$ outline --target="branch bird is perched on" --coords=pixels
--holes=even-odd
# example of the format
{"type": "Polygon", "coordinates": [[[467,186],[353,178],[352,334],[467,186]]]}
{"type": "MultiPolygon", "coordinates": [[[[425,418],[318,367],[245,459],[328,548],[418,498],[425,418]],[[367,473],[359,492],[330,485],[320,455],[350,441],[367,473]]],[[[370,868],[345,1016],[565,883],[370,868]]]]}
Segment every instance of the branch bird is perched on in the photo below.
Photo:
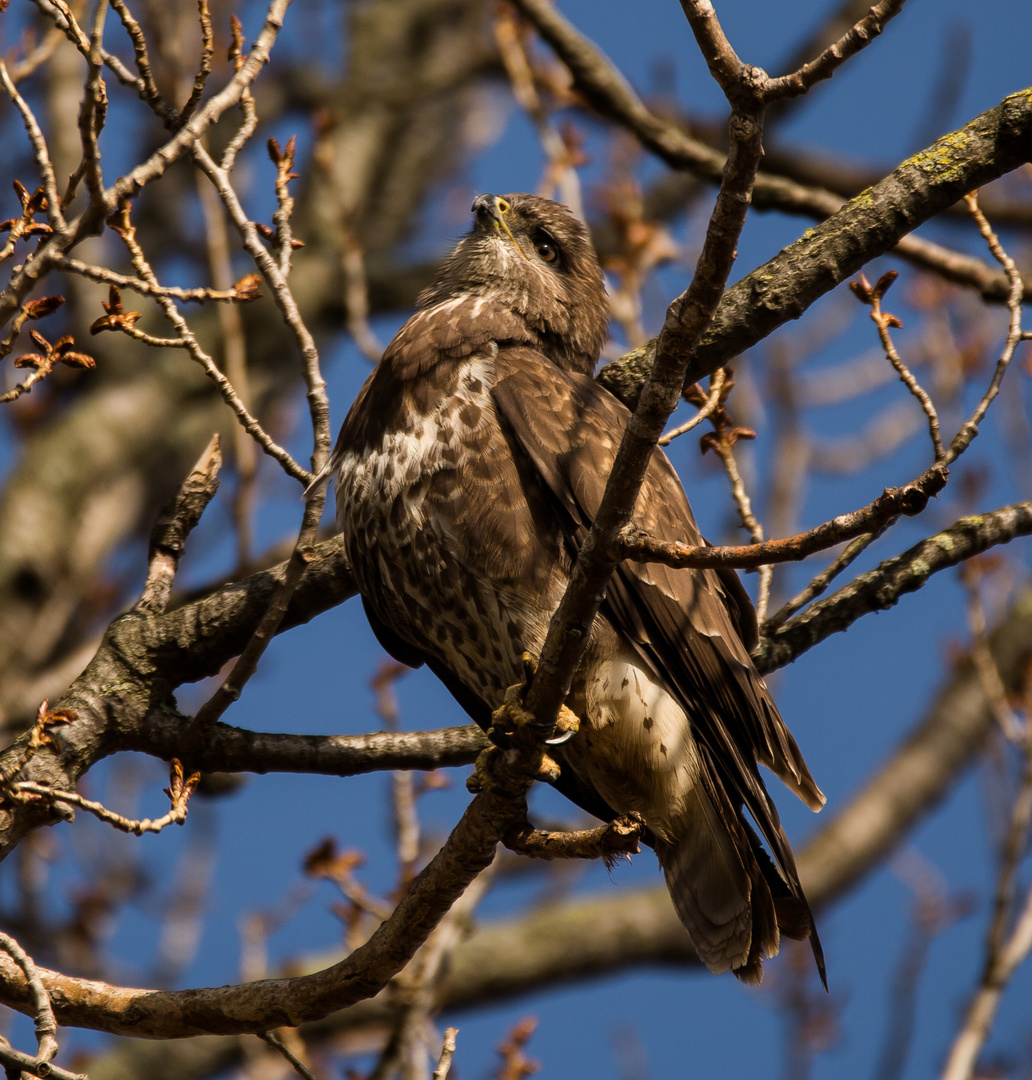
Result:
{"type": "MultiPolygon", "coordinates": [[[[478,196],[472,231],[452,252],[362,389],[344,423],[329,467],[336,476],[338,522],[371,625],[386,650],[409,665],[428,664],[481,727],[522,675],[522,653],[539,654],[581,545],[597,512],[629,412],[590,377],[607,334],[608,308],[600,266],[582,225],[562,206],[534,195],[478,196]]],[[[624,562],[613,575],[566,705],[579,717],[580,730],[554,753],[562,768],[557,788],[603,819],[636,810],[644,817],[677,911],[707,967],[758,983],[763,959],[778,952],[780,934],[809,939],[823,979],[823,955],[789,845],[756,764],[764,763],[815,811],[825,802],[748,654],[757,637],[754,611],[735,573],[624,562]],[[757,825],[773,857],[763,848],[747,818],[757,825]]],[[[679,480],[663,453],[655,452],[642,487],[635,518],[654,535],[698,545],[702,541],[679,480]]]]}

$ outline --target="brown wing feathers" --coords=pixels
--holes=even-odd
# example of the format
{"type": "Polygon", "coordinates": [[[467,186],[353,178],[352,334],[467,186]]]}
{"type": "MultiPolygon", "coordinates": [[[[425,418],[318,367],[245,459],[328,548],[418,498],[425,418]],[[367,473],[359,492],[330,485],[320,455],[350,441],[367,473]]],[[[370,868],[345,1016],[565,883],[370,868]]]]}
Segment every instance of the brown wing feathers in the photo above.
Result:
{"type": "MultiPolygon", "coordinates": [[[[798,937],[809,933],[823,979],[823,953],[799,881],[794,859],[775,807],[755,766],[756,759],[767,765],[815,811],[825,802],[736,632],[743,605],[737,594],[729,611],[724,584],[714,573],[677,571],[662,565],[625,562],[618,567],[608,588],[604,609],[619,632],[628,638],[683,705],[695,729],[708,766],[703,772],[704,783],[729,835],[758,850],[757,865],[784,916],[784,931],[798,937]],[[745,806],[773,851],[777,869],[767,858],[731,802],[745,806]]],[[[529,350],[512,349],[501,352],[496,362],[500,378],[492,392],[501,413],[566,514],[570,541],[577,548],[596,514],[628,412],[595,382],[535,362],[529,350]]],[[[702,540],[680,484],[666,458],[657,452],[645,480],[637,512],[644,526],[659,536],[700,544],[702,540]]],[[[775,924],[769,904],[761,901],[753,917],[775,924]]],[[[755,926],[755,941],[770,940],[771,927],[755,926]]]]}

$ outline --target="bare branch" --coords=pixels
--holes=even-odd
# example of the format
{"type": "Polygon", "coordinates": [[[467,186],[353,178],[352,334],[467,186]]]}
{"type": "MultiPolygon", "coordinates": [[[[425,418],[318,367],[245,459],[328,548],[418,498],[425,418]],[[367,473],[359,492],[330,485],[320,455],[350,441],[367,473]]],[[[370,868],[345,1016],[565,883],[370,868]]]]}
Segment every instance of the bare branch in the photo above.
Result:
{"type": "MultiPolygon", "coordinates": [[[[54,258],[65,254],[84,237],[100,229],[104,216],[113,211],[125,200],[133,197],[145,186],[163,175],[170,165],[190,149],[209,127],[240,100],[241,95],[263,68],[280,29],[289,0],[270,0],[262,30],[246,61],[222,90],[211,98],[188,122],[145,161],[121,177],[74,220],[56,232],[17,272],[0,297],[0,326],[9,320],[25,296],[50,269],[54,258]]],[[[57,11],[82,51],[88,51],[88,46],[73,34],[74,20],[63,0],[38,0],[43,9],[57,11]]]]}
{"type": "MultiPolygon", "coordinates": [[[[296,1026],[375,995],[410,959],[466,888],[492,861],[497,843],[513,819],[525,814],[524,799],[483,792],[475,797],[439,853],[413,882],[393,913],[364,944],[339,963],[316,974],[284,979],[269,979],[241,985],[182,991],[150,991],[116,987],[41,970],[41,979],[55,1002],[55,1012],[62,1022],[119,1033],[158,1038],[180,1037],[204,1033],[226,1034],[265,1031],[274,1026],[296,1026]]],[[[19,967],[0,958],[0,980],[4,999],[16,1008],[27,1008],[30,995],[19,967]]],[[[521,782],[514,771],[508,776],[515,787],[530,785],[529,773],[521,782]]]]}
{"type": "Polygon", "coordinates": [[[978,1054],[988,1036],[1005,989],[1017,968],[1032,950],[1032,889],[1028,890],[1023,906],[1008,933],[1014,905],[1017,868],[1026,849],[1029,826],[1032,821],[1032,723],[1028,723],[1022,748],[1025,761],[1021,782],[1012,809],[997,885],[993,914],[988,935],[985,961],[980,983],[969,1003],[962,1026],[953,1043],[942,1073],[942,1080],[969,1080],[973,1075],[978,1054]]]}
{"type": "Polygon", "coordinates": [[[893,607],[904,594],[921,589],[933,574],[959,564],[991,547],[1032,533],[1032,501],[1011,505],[985,514],[960,519],[949,528],[919,543],[900,555],[881,563],[876,569],[862,575],[830,597],[813,605],[781,626],[761,642],[753,656],[758,668],[763,673],[785,665],[832,634],[847,629],[860,615],[893,607]]]}
{"type": "Polygon", "coordinates": [[[845,570],[855,559],[889,527],[894,519],[890,520],[876,530],[859,536],[854,540],[822,571],[816,575],[804,589],[765,621],[761,629],[761,636],[768,636],[774,629],[782,624],[792,615],[803,608],[824,592],[832,580],[845,570]]]}
{"type": "MultiPolygon", "coordinates": [[[[737,464],[734,452],[736,430],[721,426],[710,441],[706,443],[707,447],[712,448],[721,461],[732,487],[732,497],[737,508],[742,525],[750,535],[754,545],[761,545],[765,539],[763,526],[753,512],[751,502],[737,464]]],[[[757,619],[762,622],[766,615],[772,582],[773,568],[768,562],[758,565],[759,581],[756,608],[757,619]]]]}
{"type": "Polygon", "coordinates": [[[0,1041],[0,1062],[11,1069],[37,1077],[45,1077],[49,1080],[90,1080],[85,1074],[72,1073],[48,1061],[45,1065],[38,1063],[35,1059],[12,1048],[0,1041]]]}
{"type": "Polygon", "coordinates": [[[180,559],[185,549],[185,541],[218,489],[218,476],[222,462],[219,435],[215,434],[180,488],[176,497],[156,521],[150,536],[147,579],[140,598],[133,610],[139,614],[160,614],[166,610],[180,559]]]}
{"type": "Polygon", "coordinates": [[[882,0],[867,11],[866,15],[836,41],[830,45],[814,60],[804,64],[792,73],[770,80],[766,92],[768,101],[802,95],[820,81],[830,78],[841,65],[868,45],[883,31],[887,23],[901,11],[905,0],[882,0]]]}
{"type": "MultiPolygon", "coordinates": [[[[290,454],[271,437],[260,422],[252,415],[227,377],[219,370],[212,357],[203,349],[186,320],[178,310],[172,298],[158,286],[157,278],[136,237],[136,231],[130,218],[131,204],[127,200],[120,205],[116,218],[109,223],[118,233],[128,249],[137,273],[143,280],[156,287],[153,294],[167,319],[179,334],[182,346],[215,385],[241,425],[270,457],[274,458],[290,476],[307,483],[312,477],[290,454]]],[[[141,340],[142,334],[130,326],[124,331],[141,340]]]]}
{"type": "Polygon", "coordinates": [[[101,45],[108,7],[108,0],[98,0],[86,55],[88,71],[83,100],[80,107],[79,128],[82,151],[82,167],[88,191],[91,209],[98,210],[103,206],[104,186],[99,145],[99,137],[106,120],[108,102],[106,88],[103,78],[103,61],[101,53],[101,45]]]}
{"type": "Polygon", "coordinates": [[[57,1026],[49,996],[40,978],[39,973],[33,961],[13,938],[4,933],[0,933],[0,949],[7,953],[16,963],[23,973],[29,992],[35,1024],[35,1033],[38,1047],[31,1071],[39,1076],[39,1067],[50,1062],[59,1050],[56,1036],[57,1026]]]}
{"type": "Polygon", "coordinates": [[[668,445],[675,439],[692,430],[715,412],[721,403],[725,382],[726,374],[725,369],[720,369],[713,375],[706,400],[693,417],[683,424],[664,433],[657,442],[658,447],[664,447],[668,445]]]}
{"type": "Polygon", "coordinates": [[[261,295],[253,288],[258,279],[256,275],[245,276],[234,288],[220,289],[203,287],[188,289],[175,286],[162,286],[138,276],[123,275],[105,267],[95,265],[67,256],[62,256],[54,259],[53,264],[54,269],[76,274],[94,281],[134,291],[142,295],[167,298],[180,301],[201,303],[210,301],[224,303],[238,303],[250,301],[261,295]]]}
{"type": "MultiPolygon", "coordinates": [[[[981,292],[985,298],[1004,301],[1010,287],[1005,275],[995,272],[983,261],[906,234],[988,180],[975,179],[975,174],[987,169],[995,178],[1025,162],[1031,154],[1008,136],[1006,143],[983,146],[975,130],[979,117],[960,132],[950,134],[903,165],[914,165],[910,185],[894,189],[889,203],[873,190],[865,190],[862,197],[848,202],[827,190],[797,183],[787,178],[759,173],[753,195],[754,206],[825,219],[850,208],[866,220],[874,207],[907,207],[908,213],[881,223],[872,235],[859,223],[856,231],[825,230],[819,244],[825,274],[835,273],[834,280],[825,278],[822,293],[860,269],[864,262],[895,247],[899,255],[981,292]],[[825,247],[829,234],[836,237],[838,247],[862,244],[868,253],[840,278],[835,253],[825,247]],[[959,182],[941,204],[938,200],[947,173],[959,182]]],[[[680,125],[660,118],[649,111],[618,70],[546,0],[513,0],[569,68],[575,87],[598,112],[631,131],[645,147],[676,169],[687,169],[711,183],[719,182],[725,162],[722,153],[689,136],[680,125]]],[[[1032,113],[1032,104],[1023,92],[1007,99],[1019,113],[1032,113]]],[[[699,366],[688,373],[693,383],[721,365],[715,363],[712,368],[699,366]]],[[[788,251],[806,251],[817,237],[812,233],[788,251]]],[[[746,350],[744,345],[724,352],[722,364],[746,350]]],[[[1027,114],[1018,124],[1028,128],[1032,117],[1027,114]]],[[[795,280],[795,290],[807,284],[804,280],[795,280]]],[[[769,329],[755,336],[751,344],[769,333],[769,329]]],[[[1026,285],[1026,299],[1032,297],[1032,286],[1026,285]]]]}
{"type": "Polygon", "coordinates": [[[988,387],[970,418],[964,423],[953,439],[945,455],[945,460],[948,465],[964,452],[978,433],[979,426],[987,411],[999,392],[999,388],[1019,342],[1023,340],[1022,319],[1023,283],[1015,263],[1003,248],[978,205],[977,192],[973,192],[965,196],[965,200],[992,254],[1003,267],[1010,286],[1007,301],[1009,319],[1007,336],[992,378],[988,387]]]}
{"type": "Polygon", "coordinates": [[[148,833],[158,833],[171,824],[183,824],[187,815],[189,799],[200,781],[199,772],[185,778],[180,762],[173,758],[170,769],[170,788],[165,790],[171,801],[171,810],[159,819],[129,819],[106,808],[98,802],[86,799],[74,792],[65,791],[29,781],[18,781],[6,784],[3,790],[7,798],[22,802],[28,796],[36,797],[55,805],[62,804],[58,810],[64,814],[66,806],[76,806],[92,814],[99,819],[121,831],[138,836],[148,833]]]}
{"type": "Polygon", "coordinates": [[[318,349],[302,318],[283,272],[262,243],[254,223],[249,219],[229,181],[229,171],[216,164],[204,148],[198,143],[194,148],[194,158],[214,185],[242,239],[243,245],[270,286],[274,298],[286,324],[294,335],[301,352],[314,440],[312,471],[304,480],[307,485],[320,471],[328,458],[330,447],[329,407],[325,384],[319,366],[318,349]]]}
{"type": "Polygon", "coordinates": [[[306,503],[295,547],[264,613],[253,634],[228,675],[215,692],[198,711],[190,728],[184,736],[184,753],[192,755],[197,746],[205,741],[211,728],[229,706],[237,700],[245,684],[253,675],[264,652],[278,631],[294,593],[307,566],[314,556],[313,547],[325,504],[325,489],[316,492],[306,503]]]}
{"type": "Polygon", "coordinates": [[[119,16],[132,44],[139,78],[132,81],[141,98],[158,115],[171,124],[175,117],[175,111],[163,98],[158,89],[153,76],[146,39],[141,28],[123,0],[110,0],[112,6],[119,16]]]}
{"type": "Polygon", "coordinates": [[[530,857],[548,860],[557,859],[601,859],[611,867],[619,855],[629,856],[640,852],[639,843],[644,827],[644,821],[638,814],[631,814],[594,829],[566,832],[537,830],[526,821],[513,825],[502,838],[504,845],[511,850],[530,857]]]}
{"type": "Polygon", "coordinates": [[[197,0],[199,22],[201,33],[201,54],[190,95],[180,111],[176,124],[180,125],[188,121],[195,111],[201,100],[211,70],[214,53],[214,38],[210,14],[206,0],[197,0]]]}
{"type": "Polygon", "coordinates": [[[737,242],[745,220],[762,151],[762,105],[758,95],[756,69],[740,66],[729,98],[733,112],[729,123],[730,149],[703,246],[690,287],[670,305],[658,342],[655,365],[624,433],[596,518],[581,548],[568,587],[552,620],[525,706],[549,729],[566,695],[616,560],[609,554],[617,537],[628,522],[654,448],[683,391],[689,362],[720,301],[737,252],[737,242]]]}
{"type": "Polygon", "coordinates": [[[459,1028],[450,1027],[445,1030],[442,1050],[435,1070],[433,1074],[433,1080],[446,1080],[450,1070],[452,1059],[456,1049],[456,1039],[459,1028]]]}
{"type": "Polygon", "coordinates": [[[794,537],[741,546],[715,547],[706,545],[698,546],[657,539],[631,525],[626,528],[620,538],[619,551],[623,557],[646,562],[657,562],[676,567],[734,567],[738,569],[750,569],[767,564],[801,560],[816,552],[881,528],[901,515],[913,516],[922,512],[930,499],[946,487],[947,471],[943,466],[934,466],[910,484],[886,490],[873,502],[854,512],[842,515],[794,537]]]}
{"type": "Polygon", "coordinates": [[[931,398],[918,382],[901,358],[892,341],[890,329],[903,326],[899,319],[883,310],[882,301],[885,293],[898,276],[897,271],[891,270],[883,274],[873,286],[863,274],[849,286],[860,301],[871,306],[871,319],[875,322],[885,356],[908,389],[918,402],[926,415],[936,462],[945,462],[945,454],[942,442],[939,417],[931,398]]]}
{"type": "MultiPolygon", "coordinates": [[[[426,770],[472,764],[488,743],[481,729],[473,725],[422,732],[379,732],[370,734],[317,736],[288,733],[256,732],[219,723],[210,729],[206,743],[191,755],[193,765],[205,772],[297,772],[338,776],[351,776],[375,771],[426,770]]],[[[168,760],[177,753],[188,720],[178,714],[154,713],[151,722],[125,735],[125,747],[168,760]]]]}
{"type": "Polygon", "coordinates": [[[42,131],[29,105],[18,91],[8,71],[6,63],[0,58],[0,82],[21,116],[34,152],[46,200],[46,211],[56,230],[62,230],[65,226],[60,198],[58,194],[53,166],[50,159],[46,141],[42,131]]]}
{"type": "Polygon", "coordinates": [[[319,1080],[316,1076],[293,1052],[276,1032],[270,1032],[259,1033],[259,1037],[280,1054],[303,1080],[319,1080]]]}

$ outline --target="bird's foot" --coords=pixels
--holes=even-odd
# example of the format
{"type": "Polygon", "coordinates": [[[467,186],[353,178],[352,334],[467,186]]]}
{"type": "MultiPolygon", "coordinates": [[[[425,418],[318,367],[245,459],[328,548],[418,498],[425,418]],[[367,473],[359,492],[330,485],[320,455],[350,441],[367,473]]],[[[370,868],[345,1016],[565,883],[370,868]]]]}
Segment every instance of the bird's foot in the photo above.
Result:
{"type": "Polygon", "coordinates": [[[473,772],[466,780],[467,790],[472,794],[486,793],[499,795],[506,798],[525,798],[527,788],[526,779],[548,782],[555,782],[560,776],[560,767],[548,754],[540,753],[529,763],[525,757],[521,759],[510,751],[504,751],[496,747],[488,747],[478,756],[473,772]]]}
{"type": "Polygon", "coordinates": [[[524,755],[521,761],[511,752],[493,746],[483,750],[478,757],[472,774],[467,778],[466,785],[468,791],[473,794],[486,793],[500,795],[507,798],[525,798],[527,785],[520,780],[528,776],[533,780],[554,783],[562,774],[557,762],[547,754],[542,752],[532,757],[529,763],[524,755]]]}
{"type": "MultiPolygon", "coordinates": [[[[491,713],[491,725],[487,733],[491,742],[504,750],[513,746],[518,733],[527,732],[540,736],[543,727],[525,706],[525,701],[536,670],[536,662],[530,652],[525,652],[522,658],[524,677],[522,682],[509,687],[505,692],[502,705],[491,713]]],[[[549,745],[558,745],[567,741],[579,730],[580,721],[576,714],[566,706],[562,705],[550,734],[543,741],[549,745]]]]}
{"type": "Polygon", "coordinates": [[[527,686],[525,682],[508,687],[503,698],[503,703],[491,713],[491,725],[487,733],[490,740],[495,746],[504,749],[512,748],[513,737],[518,730],[536,724],[535,715],[525,708],[524,701],[527,686]]]}

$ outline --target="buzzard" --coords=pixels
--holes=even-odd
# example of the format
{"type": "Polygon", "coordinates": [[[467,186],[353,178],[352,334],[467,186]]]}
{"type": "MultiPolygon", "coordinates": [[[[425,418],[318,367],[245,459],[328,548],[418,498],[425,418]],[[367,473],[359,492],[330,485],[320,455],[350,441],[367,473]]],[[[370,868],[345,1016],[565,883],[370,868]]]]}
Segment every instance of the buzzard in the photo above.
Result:
{"type": "MultiPolygon", "coordinates": [[[[601,269],[583,226],[564,206],[523,193],[475,199],[473,229],[450,254],[360,392],[343,425],[328,470],[336,479],[338,523],[370,623],[387,652],[411,666],[428,665],[471,716],[486,729],[507,688],[521,681],[523,651],[537,656],[600,502],[629,412],[590,377],[607,333],[608,309],[601,269]]],[[[735,573],[671,568],[625,561],[614,574],[566,703],[580,719],[579,731],[555,752],[562,773],[555,786],[602,819],[635,810],[643,816],[678,915],[707,967],[758,983],[764,958],[778,953],[780,934],[810,941],[823,979],[822,951],[788,842],[756,765],[763,762],[815,811],[825,802],[748,653],[756,642],[755,613],[735,573]]],[[[655,452],[641,492],[635,518],[653,535],[702,543],[682,485],[663,453],[655,452]]]]}

